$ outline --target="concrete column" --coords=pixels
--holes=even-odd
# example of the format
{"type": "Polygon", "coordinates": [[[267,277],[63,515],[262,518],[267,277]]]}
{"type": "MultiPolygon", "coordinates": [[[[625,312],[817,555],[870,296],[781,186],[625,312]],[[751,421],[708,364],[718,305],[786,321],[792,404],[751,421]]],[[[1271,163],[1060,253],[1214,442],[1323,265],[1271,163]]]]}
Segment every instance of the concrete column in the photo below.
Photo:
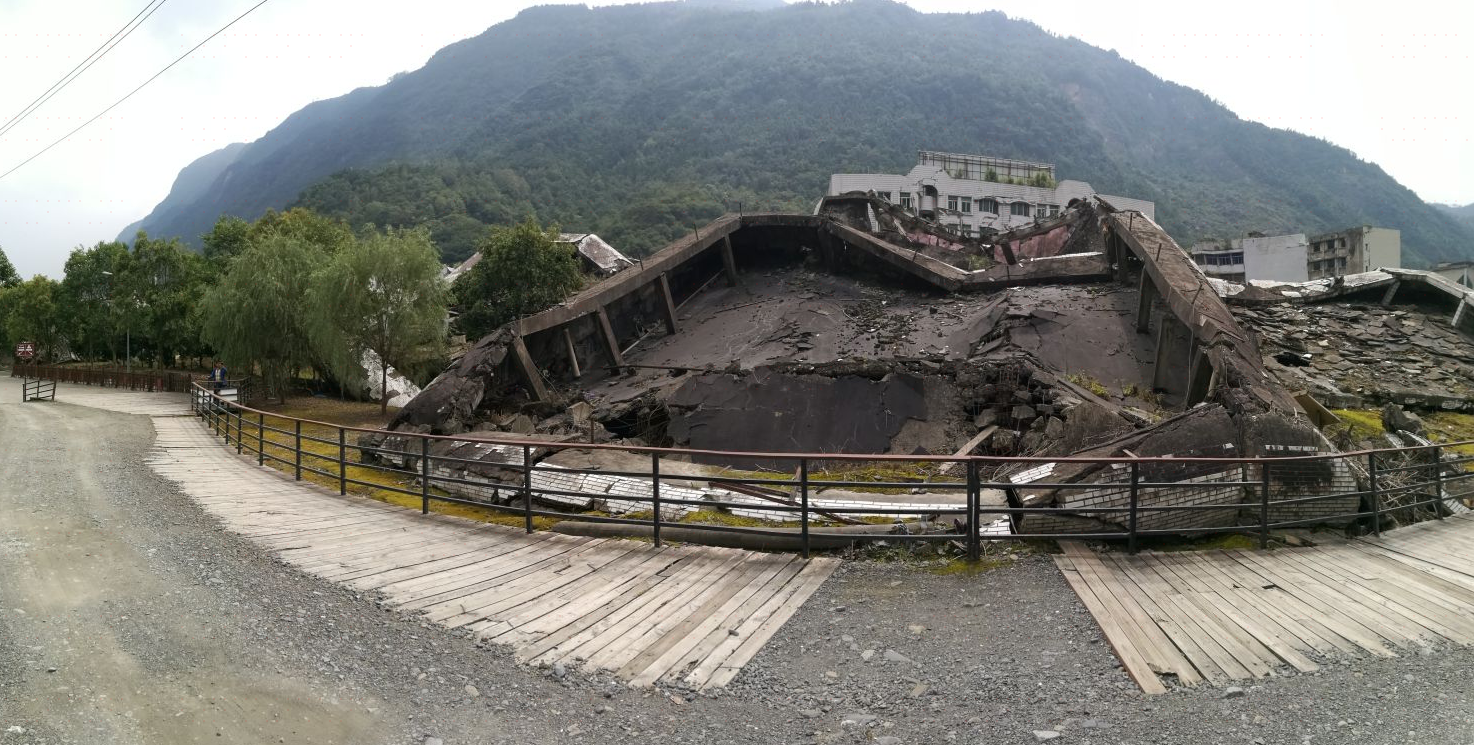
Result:
{"type": "Polygon", "coordinates": [[[1465,313],[1468,303],[1466,299],[1460,298],[1458,305],[1451,320],[1450,325],[1456,329],[1457,329],[1461,319],[1465,313]]]}
{"type": "Polygon", "coordinates": [[[596,312],[596,320],[600,334],[605,344],[612,366],[617,368],[625,365],[618,342],[614,334],[608,315],[604,308],[600,307],[596,312]]]}
{"type": "Polygon", "coordinates": [[[528,386],[529,392],[536,400],[542,401],[548,399],[548,392],[542,381],[541,373],[536,366],[521,336],[514,336],[512,343],[512,349],[515,361],[528,386]]]}
{"type": "Polygon", "coordinates": [[[1156,287],[1144,265],[1140,274],[1138,305],[1136,323],[1136,332],[1141,333],[1148,333],[1149,331],[1152,307],[1157,294],[1156,287]]]}
{"type": "Polygon", "coordinates": [[[1189,408],[1205,400],[1211,391],[1215,372],[1209,356],[1194,344],[1193,362],[1190,367],[1186,398],[1184,404],[1185,408],[1189,408]]]}
{"type": "Polygon", "coordinates": [[[1394,298],[1396,293],[1400,287],[1401,281],[1400,279],[1395,281],[1387,290],[1380,302],[1380,305],[1385,307],[1391,304],[1394,298]]]}
{"type": "Polygon", "coordinates": [[[739,282],[737,268],[731,243],[730,236],[724,236],[721,249],[722,257],[725,271],[731,287],[739,287],[739,282]]]}
{"type": "Polygon", "coordinates": [[[565,342],[567,356],[571,365],[572,373],[575,378],[581,377],[581,371],[575,347],[570,329],[565,325],[562,330],[562,334],[565,342]]]}
{"type": "Polygon", "coordinates": [[[659,289],[661,296],[665,322],[668,334],[673,335],[679,332],[676,310],[668,279],[668,273],[661,273],[658,278],[659,289]]]}

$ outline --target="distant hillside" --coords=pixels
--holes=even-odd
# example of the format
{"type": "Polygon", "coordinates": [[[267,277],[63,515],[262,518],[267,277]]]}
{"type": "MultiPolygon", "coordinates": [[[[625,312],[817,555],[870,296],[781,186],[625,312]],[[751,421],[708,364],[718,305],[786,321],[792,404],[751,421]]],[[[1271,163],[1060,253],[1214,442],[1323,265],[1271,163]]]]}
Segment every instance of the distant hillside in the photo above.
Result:
{"type": "MultiPolygon", "coordinates": [[[[1440,204],[1435,205],[1438,209],[1449,215],[1456,221],[1462,224],[1471,231],[1474,231],[1474,203],[1462,206],[1440,204]]],[[[1466,256],[1466,258],[1474,258],[1474,256],[1466,256]]]]}
{"type": "Polygon", "coordinates": [[[385,84],[310,105],[234,156],[205,188],[174,192],[142,224],[143,229],[196,241],[222,212],[248,218],[298,201],[355,223],[430,225],[447,260],[464,256],[483,225],[533,215],[571,229],[597,231],[620,248],[639,255],[740,202],[749,206],[811,209],[833,172],[905,171],[919,149],[974,152],[1058,163],[1060,176],[1087,180],[1101,191],[1155,200],[1160,221],[1182,242],[1254,230],[1312,232],[1366,223],[1400,228],[1411,262],[1451,259],[1474,251],[1474,230],[1426,204],[1376,166],[1323,141],[1241,120],[1203,94],[1159,79],[1117,55],[998,14],[924,14],[885,0],[859,0],[843,4],[721,3],[538,7],[439,52],[422,68],[385,84]]]}

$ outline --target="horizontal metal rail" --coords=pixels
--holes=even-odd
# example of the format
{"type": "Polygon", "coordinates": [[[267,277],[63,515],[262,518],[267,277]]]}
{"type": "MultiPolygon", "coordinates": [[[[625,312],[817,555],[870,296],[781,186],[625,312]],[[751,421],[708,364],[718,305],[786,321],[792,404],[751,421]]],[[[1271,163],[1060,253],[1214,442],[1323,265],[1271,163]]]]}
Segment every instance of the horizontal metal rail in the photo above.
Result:
{"type": "Polygon", "coordinates": [[[664,527],[796,539],[806,557],[814,541],[956,542],[971,560],[979,558],[981,541],[1066,539],[1124,540],[1133,552],[1141,538],[1253,532],[1266,547],[1270,531],[1303,525],[1360,521],[1379,534],[1385,517],[1423,508],[1442,518],[1451,499],[1444,487],[1474,474],[1458,467],[1474,458],[1442,456],[1445,449],[1474,444],[1467,442],[1333,454],[1246,458],[1019,457],[730,452],[570,442],[475,438],[386,431],[284,416],[243,405],[196,382],[191,398],[193,410],[227,446],[293,473],[336,484],[341,494],[352,486],[419,499],[423,513],[434,503],[465,505],[520,517],[530,533],[537,518],[648,527],[657,546],[664,527]],[[662,459],[694,455],[794,463],[793,476],[764,472],[690,476],[661,471],[662,459]],[[1110,465],[1110,480],[1089,482],[983,480],[982,471],[1069,463],[1110,465]],[[547,453],[609,449],[648,458],[649,470],[605,470],[538,463],[547,453]],[[845,479],[845,463],[953,465],[950,480],[881,480],[845,479]],[[1335,460],[1365,472],[1367,488],[1331,491],[1324,464],[1335,460]],[[674,517],[711,511],[771,515],[772,526],[689,521],[674,517]],[[840,521],[892,524],[920,519],[926,532],[837,532],[829,528],[840,521]],[[1084,493],[1075,504],[1026,505],[1018,502],[1023,492],[1084,493]],[[500,453],[497,460],[482,460],[441,452],[459,445],[494,446],[500,453]],[[603,492],[568,487],[594,474],[606,478],[603,492]],[[1146,480],[1144,473],[1162,477],[1161,466],[1184,474],[1184,481],[1146,480]],[[983,519],[1008,520],[1006,531],[984,531],[983,519]],[[1008,504],[983,504],[984,493],[1008,493],[1008,504]],[[350,434],[378,436],[378,444],[350,443],[350,434]],[[1378,461],[1411,456],[1414,465],[1382,466],[1378,461]],[[1219,524],[1202,523],[1200,515],[1228,513],[1219,524]],[[377,482],[350,467],[395,477],[377,482]],[[1417,483],[1391,483],[1399,474],[1415,474],[1417,483]],[[619,515],[589,509],[620,503],[619,515]],[[474,477],[472,468],[501,474],[496,477],[474,477]],[[707,486],[700,499],[685,490],[707,486]],[[1387,501],[1397,495],[1412,495],[1402,504],[1387,501]],[[486,490],[484,499],[473,498],[472,489],[486,490]],[[904,501],[904,494],[914,491],[918,501],[904,501]],[[838,497],[817,490],[845,490],[838,497]]]}

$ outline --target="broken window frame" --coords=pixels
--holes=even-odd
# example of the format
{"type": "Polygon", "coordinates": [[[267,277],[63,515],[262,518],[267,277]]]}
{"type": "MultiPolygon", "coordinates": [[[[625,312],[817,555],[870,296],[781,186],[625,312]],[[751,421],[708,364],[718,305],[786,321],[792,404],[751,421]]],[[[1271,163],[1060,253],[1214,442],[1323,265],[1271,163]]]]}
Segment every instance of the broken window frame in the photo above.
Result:
{"type": "Polygon", "coordinates": [[[995,215],[999,215],[1000,209],[999,203],[995,198],[987,197],[979,200],[979,211],[995,215]]]}
{"type": "Polygon", "coordinates": [[[1032,216],[1032,205],[1026,202],[1014,202],[1010,204],[1010,216],[1027,217],[1032,216]]]}

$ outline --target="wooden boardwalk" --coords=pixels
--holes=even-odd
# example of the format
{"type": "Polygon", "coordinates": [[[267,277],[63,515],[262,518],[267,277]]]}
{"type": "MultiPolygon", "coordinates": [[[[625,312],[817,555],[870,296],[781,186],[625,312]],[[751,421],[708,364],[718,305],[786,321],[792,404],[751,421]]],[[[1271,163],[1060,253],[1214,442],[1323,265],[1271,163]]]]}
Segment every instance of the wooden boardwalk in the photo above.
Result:
{"type": "Polygon", "coordinates": [[[1093,615],[1127,671],[1146,693],[1162,693],[1173,680],[1180,685],[1227,684],[1263,677],[1314,671],[1328,661],[1353,657],[1393,657],[1405,651],[1442,644],[1474,644],[1474,516],[1466,514],[1335,545],[1282,549],[1266,552],[1241,550],[1129,554],[1092,552],[1079,542],[1061,541],[1064,553],[1055,560],[1073,589],[1093,615]]]}
{"type": "Polygon", "coordinates": [[[537,533],[434,514],[426,515],[355,496],[345,497],[256,464],[224,447],[201,422],[189,417],[155,417],[157,444],[149,463],[220,519],[226,528],[255,540],[305,572],[366,592],[380,593],[388,605],[419,614],[445,627],[467,629],[482,640],[511,646],[524,663],[608,671],[635,686],[675,680],[700,689],[726,685],[833,571],[839,561],[706,547],[668,546],[658,549],[644,542],[537,533]]]}

